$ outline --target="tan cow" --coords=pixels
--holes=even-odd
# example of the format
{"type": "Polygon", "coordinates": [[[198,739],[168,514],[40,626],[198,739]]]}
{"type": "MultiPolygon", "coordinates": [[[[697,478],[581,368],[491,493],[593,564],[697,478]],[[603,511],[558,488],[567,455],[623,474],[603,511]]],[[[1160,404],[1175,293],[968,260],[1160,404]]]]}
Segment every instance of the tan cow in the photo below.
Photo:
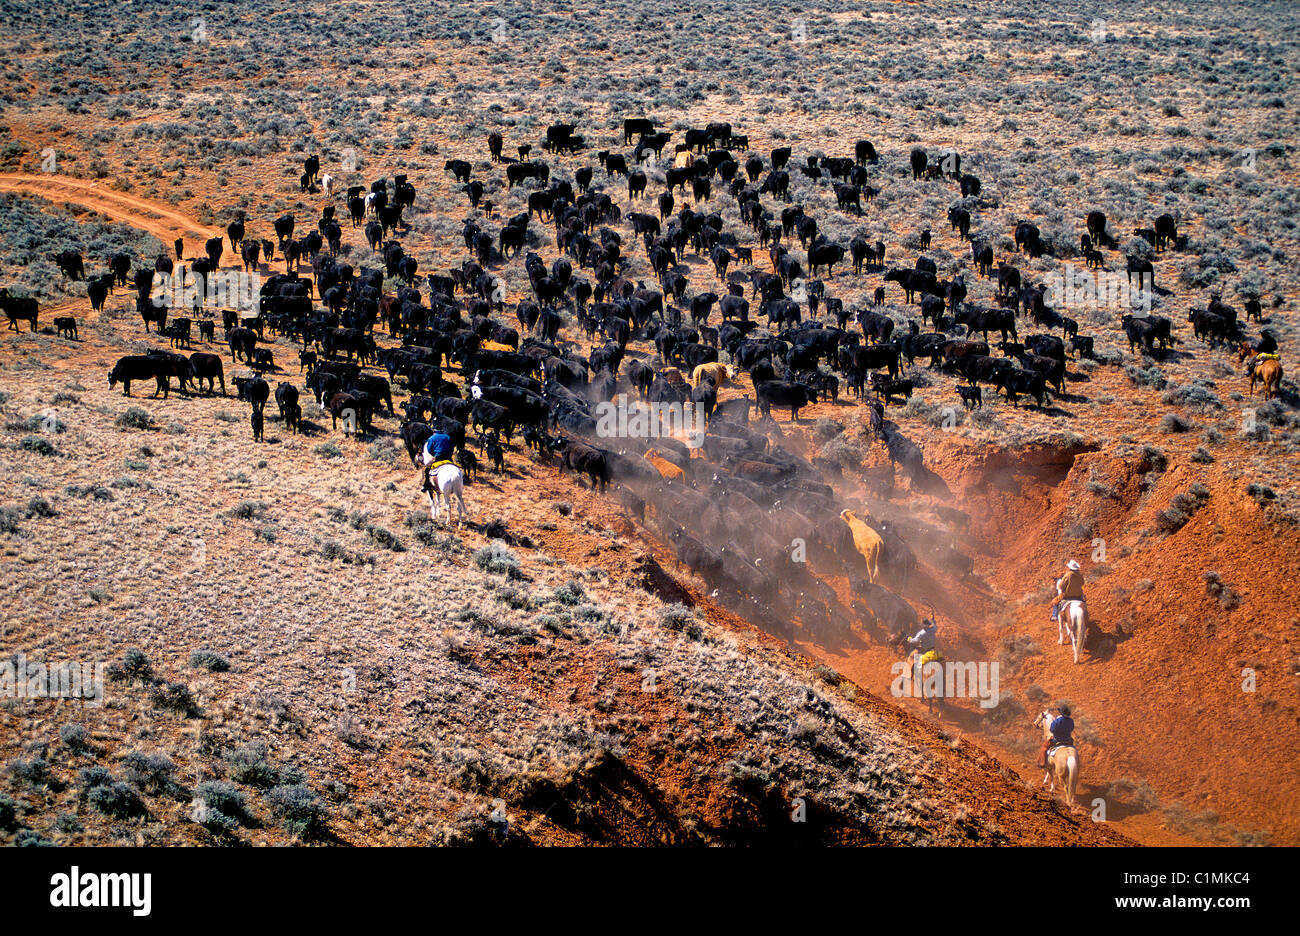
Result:
{"type": "Polygon", "coordinates": [[[649,449],[643,457],[652,464],[664,479],[685,482],[685,472],[675,464],[667,460],[654,449],[649,449]]]}
{"type": "Polygon", "coordinates": [[[692,383],[698,388],[705,376],[713,377],[715,387],[719,388],[731,382],[736,374],[735,366],[717,362],[698,365],[692,373],[692,383]]]}
{"type": "Polygon", "coordinates": [[[881,537],[869,526],[855,515],[853,511],[846,509],[841,512],[841,517],[850,528],[855,547],[866,561],[869,582],[875,585],[878,575],[880,558],[883,545],[881,537]]]}

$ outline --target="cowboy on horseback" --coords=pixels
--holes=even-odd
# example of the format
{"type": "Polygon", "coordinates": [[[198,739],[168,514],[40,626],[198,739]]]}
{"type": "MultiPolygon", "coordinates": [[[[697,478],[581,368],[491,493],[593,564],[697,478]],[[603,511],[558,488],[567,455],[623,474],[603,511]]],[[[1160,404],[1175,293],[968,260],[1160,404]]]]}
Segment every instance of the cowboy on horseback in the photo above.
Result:
{"type": "Polygon", "coordinates": [[[935,695],[925,694],[926,678],[925,666],[932,663],[942,666],[943,656],[937,648],[937,635],[938,625],[934,617],[923,620],[921,630],[914,636],[905,638],[900,642],[909,649],[908,663],[915,675],[912,677],[921,688],[931,711],[935,711],[936,706],[941,710],[944,704],[942,688],[935,695]]]}
{"type": "Polygon", "coordinates": [[[922,622],[922,628],[916,635],[905,639],[904,643],[914,653],[919,652],[922,656],[921,663],[930,662],[939,657],[937,649],[937,623],[932,619],[927,619],[922,622]]]}
{"type": "MultiPolygon", "coordinates": [[[[437,468],[452,463],[453,444],[450,436],[441,429],[437,429],[430,436],[426,442],[422,452],[422,459],[425,470],[426,485],[428,484],[437,468]]],[[[436,492],[436,481],[433,486],[436,492]]]]}
{"type": "Polygon", "coordinates": [[[1072,559],[1067,562],[1065,575],[1056,582],[1057,598],[1051,609],[1051,620],[1056,622],[1064,604],[1068,601],[1079,601],[1086,613],[1086,602],[1083,591],[1084,580],[1079,563],[1072,559]]]}
{"type": "Polygon", "coordinates": [[[1037,766],[1046,769],[1049,750],[1060,746],[1075,747],[1072,735],[1075,726],[1071,716],[1071,710],[1068,704],[1062,703],[1057,708],[1058,716],[1051,721],[1049,728],[1050,733],[1044,740],[1038,759],[1037,766]]]}
{"type": "Polygon", "coordinates": [[[430,501],[431,518],[436,522],[440,515],[440,501],[444,501],[449,515],[452,508],[452,497],[456,499],[459,522],[464,522],[465,510],[463,495],[463,475],[460,468],[452,460],[453,444],[449,435],[441,429],[435,429],[421,450],[424,469],[422,489],[430,501]]]}

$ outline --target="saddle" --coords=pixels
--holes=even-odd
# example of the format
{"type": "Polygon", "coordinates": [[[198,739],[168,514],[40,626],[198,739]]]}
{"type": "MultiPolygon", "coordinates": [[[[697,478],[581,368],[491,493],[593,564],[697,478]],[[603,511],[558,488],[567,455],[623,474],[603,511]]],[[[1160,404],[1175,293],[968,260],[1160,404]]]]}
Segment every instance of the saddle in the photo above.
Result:
{"type": "Polygon", "coordinates": [[[1077,602],[1081,606],[1086,618],[1087,616],[1087,608],[1086,599],[1082,598],[1061,598],[1053,607],[1051,614],[1051,620],[1054,622],[1058,621],[1061,614],[1066,611],[1067,607],[1070,603],[1077,602]]]}
{"type": "Polygon", "coordinates": [[[441,493],[437,485],[434,472],[441,467],[455,464],[449,459],[444,459],[432,463],[427,466],[424,471],[424,478],[423,489],[433,493],[441,493]]]}
{"type": "Polygon", "coordinates": [[[1059,742],[1053,741],[1049,746],[1045,756],[1047,760],[1050,760],[1059,749],[1063,747],[1075,747],[1072,740],[1068,743],[1059,742]]]}

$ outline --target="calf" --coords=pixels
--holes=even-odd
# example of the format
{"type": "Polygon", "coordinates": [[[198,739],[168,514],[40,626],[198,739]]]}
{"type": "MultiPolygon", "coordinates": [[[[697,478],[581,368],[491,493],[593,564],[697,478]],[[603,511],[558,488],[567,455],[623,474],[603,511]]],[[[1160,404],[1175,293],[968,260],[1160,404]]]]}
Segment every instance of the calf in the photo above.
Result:
{"type": "Polygon", "coordinates": [[[982,408],[982,392],[980,386],[976,385],[974,386],[958,386],[956,389],[963,402],[963,406],[968,409],[973,409],[978,406],[982,408]]]}
{"type": "Polygon", "coordinates": [[[892,402],[895,397],[901,396],[907,399],[911,397],[914,387],[913,381],[909,379],[900,379],[886,378],[878,383],[874,378],[884,375],[873,374],[873,388],[886,404],[892,402]]]}
{"type": "Polygon", "coordinates": [[[493,467],[494,473],[498,474],[502,474],[505,468],[504,453],[504,449],[494,432],[487,440],[485,449],[486,455],[493,467]]]}
{"type": "Polygon", "coordinates": [[[69,316],[54,317],[53,322],[58,335],[72,339],[77,341],[77,323],[75,317],[69,316]]]}
{"type": "Polygon", "coordinates": [[[463,449],[456,452],[456,457],[467,483],[477,479],[478,469],[478,459],[471,450],[463,449]]]}

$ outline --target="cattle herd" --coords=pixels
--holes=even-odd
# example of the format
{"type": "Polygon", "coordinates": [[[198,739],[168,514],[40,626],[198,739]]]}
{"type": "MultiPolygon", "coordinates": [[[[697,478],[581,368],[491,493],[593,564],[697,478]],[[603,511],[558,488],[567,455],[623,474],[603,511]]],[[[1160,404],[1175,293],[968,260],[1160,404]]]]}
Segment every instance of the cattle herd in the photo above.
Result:
{"type": "MultiPolygon", "coordinates": [[[[959,378],[954,405],[982,407],[989,389],[1016,406],[1026,397],[1040,408],[1065,393],[1068,362],[1093,355],[1095,338],[1051,306],[1049,291],[980,239],[969,242],[971,275],[997,283],[993,304],[971,302],[965,272],[943,280],[929,251],[935,235],[923,221],[916,233],[922,252],[908,265],[886,265],[887,245],[860,235],[843,245],[826,237],[813,210],[791,202],[791,171],[833,191],[835,210],[859,217],[888,181],[873,143],[857,141],[850,156],[796,159],[788,145],[758,156],[727,122],[690,130],[666,157],[673,135],[643,117],[624,121],[623,152],[600,150],[594,162],[581,157],[588,145],[573,123],[550,126],[540,150],[567,163],[554,166],[523,143],[507,158],[500,133],[487,139],[491,167],[504,164],[507,190],[525,186],[527,210],[494,225],[495,209],[470,160],[452,159],[444,165],[473,211],[461,229],[465,259],[449,270],[424,272],[396,237],[417,200],[416,187],[403,175],[340,191],[352,228],[360,227],[379,265],[355,267],[339,259],[342,228],[331,203],[305,235],[289,213],[273,220],[274,240],[247,237],[242,215],[226,232],[246,271],[282,256],[286,270],[265,277],[255,311],[170,310],[153,302],[154,277],[183,263],[183,245],[133,274],[125,254],[87,284],[96,310],[113,290],[134,283],[137,312],[171,347],[121,358],[109,373],[109,386],[145,381],[166,397],[173,377],[182,391],[226,392],[222,356],[209,352],[179,353],[195,340],[212,344],[219,323],[231,360],[252,372],[233,381],[259,441],[272,394],[286,429],[303,430],[301,394],[308,393],[345,433],[367,434],[386,418],[414,463],[435,428],[451,435],[459,464],[471,480],[483,455],[498,473],[518,434],[531,454],[614,494],[627,512],[654,529],[724,602],[786,637],[796,619],[824,640],[848,614],[834,590],[810,568],[850,581],[855,612],[895,635],[917,624],[912,606],[877,580],[899,587],[922,554],[935,566],[964,577],[973,566],[947,536],[921,524],[885,521],[841,509],[830,483],[840,470],[832,460],[803,458],[784,448],[773,415],[846,396],[864,405],[864,424],[903,468],[915,468],[920,452],[884,415],[930,381],[905,376],[918,361],[959,378]],[[621,395],[640,404],[700,406],[708,422],[699,446],[657,432],[611,439],[598,432],[598,407],[621,395]],[[871,304],[854,310],[831,292],[844,278],[875,277],[871,304]],[[529,288],[507,317],[503,270],[520,265],[529,288]],[[900,321],[883,306],[891,287],[920,314],[900,321]],[[298,361],[276,360],[267,342],[278,335],[299,344],[298,361]],[[265,375],[295,366],[304,382],[280,381],[273,391],[265,375]],[[656,283],[629,277],[633,256],[642,256],[656,283]],[[733,199],[742,223],[729,230],[718,202],[733,199]],[[627,217],[609,191],[626,183],[627,217]],[[691,278],[716,277],[715,292],[691,278]],[[393,389],[401,384],[407,397],[396,407],[393,389]]],[[[906,154],[914,180],[957,186],[948,229],[968,241],[982,186],[954,152],[906,154]]],[[[1247,302],[1244,321],[1217,296],[1190,316],[1194,339],[1271,359],[1276,336],[1244,333],[1261,304],[1247,302]]],[[[1125,314],[1116,324],[1132,351],[1157,356],[1178,339],[1169,318],[1125,314]]],[[[1090,267],[1119,247],[1102,212],[1092,211],[1080,242],[1090,267]]],[[[1167,214],[1134,233],[1148,242],[1153,256],[1189,246],[1167,214]]],[[[1015,253],[1037,258],[1058,249],[1027,219],[1014,226],[1015,253]]],[[[0,291],[0,305],[14,330],[22,320],[36,328],[37,304],[0,291]]],[[[333,199],[334,183],[314,156],[305,161],[302,188],[333,199]]],[[[188,267],[200,279],[221,268],[222,238],[213,238],[188,267]]],[[[66,249],[56,259],[65,276],[85,278],[81,255],[66,249]]],[[[1126,267],[1154,288],[1154,264],[1130,256],[1126,267]]],[[[76,320],[62,319],[56,327],[75,338],[76,320]]]]}

